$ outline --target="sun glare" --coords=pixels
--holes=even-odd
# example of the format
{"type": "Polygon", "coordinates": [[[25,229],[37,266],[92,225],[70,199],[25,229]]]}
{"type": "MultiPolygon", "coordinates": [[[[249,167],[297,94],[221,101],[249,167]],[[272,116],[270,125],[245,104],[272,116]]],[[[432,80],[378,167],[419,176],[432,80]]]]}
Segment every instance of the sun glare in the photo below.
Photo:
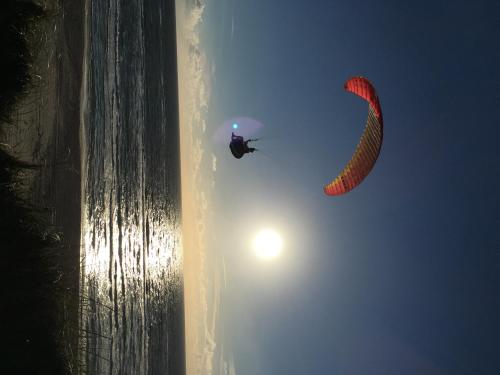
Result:
{"type": "Polygon", "coordinates": [[[261,259],[265,260],[269,260],[275,258],[280,254],[283,244],[281,236],[275,231],[270,229],[264,229],[257,233],[254,239],[253,243],[253,247],[256,255],[261,259]]]}

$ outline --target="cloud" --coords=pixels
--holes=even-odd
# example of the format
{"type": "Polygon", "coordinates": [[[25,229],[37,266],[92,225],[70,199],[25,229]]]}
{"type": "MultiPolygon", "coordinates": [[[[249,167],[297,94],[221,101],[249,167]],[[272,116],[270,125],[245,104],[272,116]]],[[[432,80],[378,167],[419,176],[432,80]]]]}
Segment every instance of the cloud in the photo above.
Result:
{"type": "Polygon", "coordinates": [[[216,172],[217,166],[217,159],[215,155],[213,153],[212,155],[212,171],[215,172],[216,172]]]}
{"type": "Polygon", "coordinates": [[[231,19],[231,24],[230,39],[230,43],[232,43],[234,35],[234,14],[231,19]]]}
{"type": "Polygon", "coordinates": [[[207,127],[206,119],[209,106],[212,83],[215,78],[215,67],[211,66],[200,43],[199,29],[203,21],[205,2],[198,0],[190,9],[186,3],[180,4],[177,10],[178,28],[179,103],[180,107],[180,123],[182,164],[183,238],[185,254],[185,275],[187,336],[186,341],[188,346],[187,359],[188,375],[212,375],[218,368],[214,360],[218,349],[216,332],[219,316],[220,294],[220,282],[215,259],[207,254],[210,232],[209,224],[212,220],[213,213],[211,203],[212,190],[215,185],[214,175],[217,168],[217,158],[208,148],[205,134],[207,127]]]}

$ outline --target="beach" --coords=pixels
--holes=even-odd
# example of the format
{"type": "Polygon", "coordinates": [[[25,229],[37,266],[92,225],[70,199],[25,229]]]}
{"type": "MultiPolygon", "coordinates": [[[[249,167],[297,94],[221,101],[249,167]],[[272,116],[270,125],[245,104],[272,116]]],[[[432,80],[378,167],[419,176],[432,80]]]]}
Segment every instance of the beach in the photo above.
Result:
{"type": "MultiPolygon", "coordinates": [[[[44,259],[38,264],[22,258],[12,271],[26,266],[43,274],[49,268],[43,289],[44,312],[36,304],[13,306],[29,314],[15,323],[23,326],[21,336],[12,328],[12,335],[17,342],[10,372],[27,373],[38,367],[43,373],[84,373],[183,374],[185,369],[183,258],[181,219],[181,175],[176,42],[175,1],[144,2],[47,0],[42,3],[44,15],[32,31],[30,46],[34,58],[30,66],[31,82],[12,114],[12,124],[2,128],[2,147],[27,166],[19,171],[20,180],[16,192],[29,207],[26,212],[35,219],[40,247],[33,252],[44,259]],[[34,336],[40,326],[55,339],[54,345],[34,336]],[[49,349],[57,356],[62,360],[52,360],[43,353],[49,349]],[[30,311],[36,311],[40,316],[33,320],[30,311]]],[[[19,294],[41,294],[34,278],[28,278],[19,294]]]]}
{"type": "MultiPolygon", "coordinates": [[[[39,3],[45,12],[27,32],[28,46],[33,57],[29,65],[30,80],[25,93],[16,104],[11,115],[11,123],[2,124],[2,145],[4,150],[16,158],[34,166],[20,172],[21,182],[17,185],[16,194],[29,204],[31,212],[30,217],[35,217],[43,242],[46,235],[51,238],[51,247],[43,249],[35,249],[37,256],[49,259],[46,263],[26,265],[35,268],[37,273],[48,273],[42,267],[50,267],[55,279],[45,280],[52,287],[43,291],[31,290],[35,294],[44,293],[42,297],[51,303],[48,314],[51,321],[56,321],[52,334],[65,367],[64,372],[73,374],[77,368],[78,328],[78,300],[80,252],[80,155],[79,137],[80,121],[80,98],[82,74],[84,1],[47,0],[39,3]]],[[[24,345],[35,345],[37,333],[33,332],[32,337],[22,338],[24,345]]],[[[29,366],[29,362],[18,361],[18,366],[29,366]]],[[[36,324],[46,324],[42,316],[36,324]]],[[[25,350],[13,348],[13,353],[25,350]]],[[[23,267],[14,263],[10,267],[23,267]]],[[[13,323],[23,324],[22,320],[13,323]]]]}
{"type": "MultiPolygon", "coordinates": [[[[50,214],[50,224],[58,228],[68,255],[65,266],[73,271],[78,270],[79,260],[80,214],[80,147],[79,143],[80,115],[80,95],[82,74],[84,1],[51,1],[47,0],[43,5],[48,14],[39,27],[40,36],[35,45],[35,59],[33,69],[35,79],[27,95],[21,102],[14,113],[13,124],[5,130],[4,142],[8,145],[7,149],[17,158],[40,166],[40,168],[27,174],[29,186],[26,190],[35,205],[46,209],[50,214]]],[[[74,276],[79,273],[71,272],[71,287],[77,291],[78,279],[74,276]]]]}

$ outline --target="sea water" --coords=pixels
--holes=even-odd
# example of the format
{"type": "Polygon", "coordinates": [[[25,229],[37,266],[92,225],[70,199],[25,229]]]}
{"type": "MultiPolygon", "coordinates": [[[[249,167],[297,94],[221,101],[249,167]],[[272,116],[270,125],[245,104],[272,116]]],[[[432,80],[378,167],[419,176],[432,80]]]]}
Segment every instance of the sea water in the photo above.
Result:
{"type": "Polygon", "coordinates": [[[81,141],[82,149],[82,242],[80,288],[79,369],[82,374],[181,374],[185,372],[181,223],[181,204],[177,70],[174,0],[86,0],[86,19],[81,141]]]}

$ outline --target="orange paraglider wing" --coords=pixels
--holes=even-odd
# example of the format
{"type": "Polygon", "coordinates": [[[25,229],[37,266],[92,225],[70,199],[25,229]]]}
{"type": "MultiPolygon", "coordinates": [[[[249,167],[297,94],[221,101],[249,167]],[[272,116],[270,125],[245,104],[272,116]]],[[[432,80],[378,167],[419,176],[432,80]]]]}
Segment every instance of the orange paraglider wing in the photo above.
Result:
{"type": "Polygon", "coordinates": [[[368,116],[365,128],[360,140],[352,157],[340,174],[331,182],[324,187],[325,194],[333,196],[345,194],[359,185],[370,172],[374,166],[380,153],[383,137],[383,120],[381,108],[377,94],[372,84],[365,77],[355,77],[350,79],[345,83],[344,87],[346,91],[351,92],[365,99],[369,104],[368,116]]]}

